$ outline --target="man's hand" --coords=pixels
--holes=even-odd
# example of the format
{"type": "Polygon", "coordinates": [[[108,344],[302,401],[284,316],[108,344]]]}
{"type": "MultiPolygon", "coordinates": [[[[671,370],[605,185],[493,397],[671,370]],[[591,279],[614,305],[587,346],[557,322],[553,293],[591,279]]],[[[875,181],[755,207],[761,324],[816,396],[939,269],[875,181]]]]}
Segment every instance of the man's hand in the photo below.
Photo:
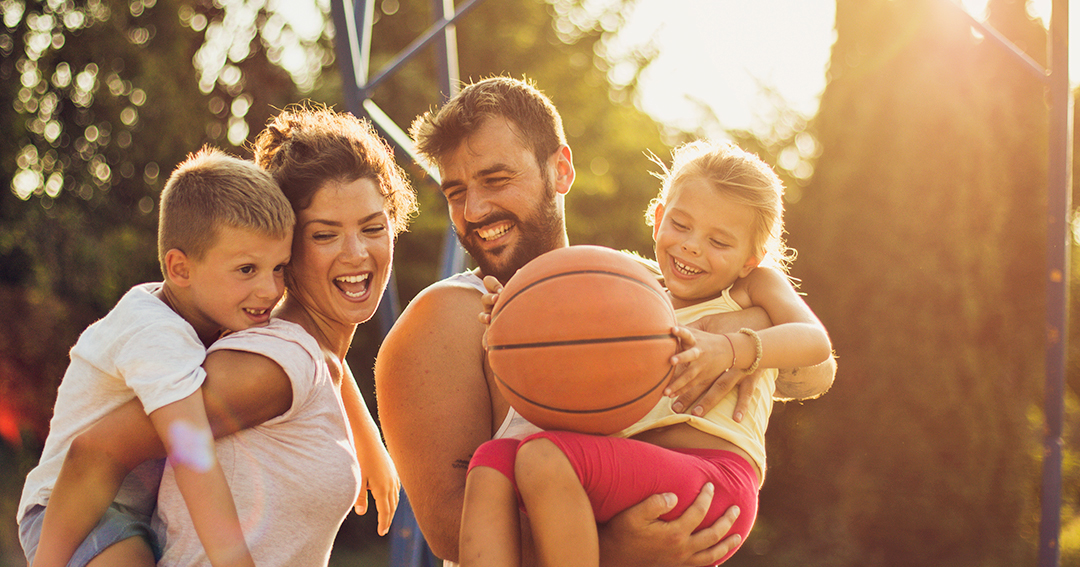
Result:
{"type": "Polygon", "coordinates": [[[599,526],[601,565],[654,567],[687,567],[713,564],[741,544],[741,538],[738,534],[725,538],[739,514],[738,507],[733,506],[711,526],[694,533],[711,505],[714,490],[711,483],[706,485],[690,507],[678,518],[669,522],[658,519],[677,504],[674,494],[657,494],[622,512],[605,524],[599,526]]]}

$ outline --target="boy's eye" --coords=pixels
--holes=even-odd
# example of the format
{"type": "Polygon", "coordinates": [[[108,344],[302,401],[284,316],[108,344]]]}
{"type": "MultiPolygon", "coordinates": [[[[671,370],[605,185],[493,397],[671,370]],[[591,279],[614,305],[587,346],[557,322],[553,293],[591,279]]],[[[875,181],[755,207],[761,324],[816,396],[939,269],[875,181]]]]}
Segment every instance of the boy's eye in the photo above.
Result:
{"type": "Polygon", "coordinates": [[[711,244],[714,246],[722,248],[727,246],[727,244],[723,242],[714,239],[710,239],[711,244]]]}
{"type": "Polygon", "coordinates": [[[245,265],[240,267],[239,270],[242,274],[248,275],[252,274],[255,270],[254,266],[249,265],[245,265]]]}
{"type": "Polygon", "coordinates": [[[674,221],[671,221],[673,226],[677,229],[681,230],[685,230],[687,227],[684,225],[678,222],[673,220],[674,221]]]}

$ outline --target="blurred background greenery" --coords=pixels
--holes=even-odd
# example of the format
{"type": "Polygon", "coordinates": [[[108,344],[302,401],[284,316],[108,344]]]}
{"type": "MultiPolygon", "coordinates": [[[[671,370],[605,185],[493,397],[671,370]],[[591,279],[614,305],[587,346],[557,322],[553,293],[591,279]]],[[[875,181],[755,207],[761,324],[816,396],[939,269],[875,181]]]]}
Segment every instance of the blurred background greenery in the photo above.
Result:
{"type": "MultiPolygon", "coordinates": [[[[1034,564],[1038,530],[1044,341],[1047,117],[1043,88],[997,46],[978,38],[948,0],[836,0],[836,38],[818,114],[803,117],[773,92],[762,92],[776,107],[769,128],[727,134],[775,165],[787,181],[789,243],[801,252],[793,270],[810,304],[829,328],[840,359],[836,385],[819,401],[777,406],[769,431],[770,473],[763,489],[758,525],[730,566],[1009,566],[1034,564]]],[[[247,143],[278,108],[306,98],[342,107],[341,80],[333,56],[334,32],[329,24],[314,34],[293,28],[272,2],[258,0],[0,0],[0,455],[0,567],[24,565],[13,520],[24,475],[37,462],[67,351],[81,332],[135,283],[160,279],[155,256],[156,202],[170,169],[205,142],[249,158],[247,143]]],[[[567,201],[570,241],[652,252],[642,213],[657,188],[644,149],[665,157],[670,146],[714,130],[717,122],[684,132],[657,123],[635,106],[635,82],[611,79],[615,64],[643,70],[657,53],[646,48],[615,59],[605,48],[634,0],[615,1],[599,12],[585,0],[488,0],[457,25],[461,77],[466,80],[501,74],[533,78],[562,111],[579,176],[567,201]]],[[[421,194],[422,214],[398,243],[396,274],[403,303],[436,279],[447,218],[441,197],[413,164],[405,164],[421,194]]],[[[1080,464],[1077,459],[1078,317],[1071,317],[1064,471],[1062,565],[1080,566],[1080,464]]],[[[401,125],[439,102],[432,57],[418,57],[376,90],[374,100],[401,125]]],[[[422,32],[431,20],[428,0],[381,0],[371,50],[376,69],[422,32]]],[[[989,0],[989,21],[1039,61],[1046,62],[1046,30],[1026,13],[1024,0],[989,0]]],[[[386,543],[375,535],[374,517],[353,517],[344,524],[334,551],[334,565],[386,565],[386,543]]],[[[379,339],[379,325],[367,324],[357,333],[350,359],[374,412],[370,370],[379,339]]]]}

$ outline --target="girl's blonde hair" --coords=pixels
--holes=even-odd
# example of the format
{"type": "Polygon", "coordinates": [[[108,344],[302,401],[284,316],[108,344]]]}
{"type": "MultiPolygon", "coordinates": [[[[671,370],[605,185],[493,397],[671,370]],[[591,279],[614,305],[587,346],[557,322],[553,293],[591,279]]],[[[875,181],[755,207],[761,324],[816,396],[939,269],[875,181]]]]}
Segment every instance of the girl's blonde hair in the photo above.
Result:
{"type": "Polygon", "coordinates": [[[687,178],[702,178],[724,196],[753,209],[756,220],[751,245],[761,260],[760,265],[773,267],[786,272],[795,255],[795,251],[787,247],[783,238],[783,183],[770,166],[755,155],[727,142],[697,140],[678,147],[672,152],[672,164],[669,170],[656,155],[650,154],[650,159],[660,167],[661,171],[652,174],[662,181],[660,192],[650,203],[645,215],[647,224],[652,227],[658,205],[666,204],[672,196],[680,181],[687,178]]]}

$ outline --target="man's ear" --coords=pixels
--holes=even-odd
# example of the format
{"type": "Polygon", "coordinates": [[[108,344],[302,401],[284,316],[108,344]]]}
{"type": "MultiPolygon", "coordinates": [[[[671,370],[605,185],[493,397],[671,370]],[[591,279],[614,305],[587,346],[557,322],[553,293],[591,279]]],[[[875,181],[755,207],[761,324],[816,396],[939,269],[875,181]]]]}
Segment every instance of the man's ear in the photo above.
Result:
{"type": "Polygon", "coordinates": [[[575,172],[572,160],[572,152],[568,145],[564,145],[556,152],[555,159],[556,159],[555,168],[556,173],[555,182],[556,191],[562,195],[568,193],[575,179],[575,172]]]}
{"type": "Polygon", "coordinates": [[[164,264],[167,278],[176,285],[182,287],[186,287],[190,285],[191,272],[191,260],[183,251],[174,248],[167,251],[165,255],[164,264]]]}
{"type": "Polygon", "coordinates": [[[652,236],[655,243],[657,239],[658,233],[663,217],[664,211],[664,207],[663,203],[657,203],[657,204],[653,211],[653,232],[652,236]]]}

